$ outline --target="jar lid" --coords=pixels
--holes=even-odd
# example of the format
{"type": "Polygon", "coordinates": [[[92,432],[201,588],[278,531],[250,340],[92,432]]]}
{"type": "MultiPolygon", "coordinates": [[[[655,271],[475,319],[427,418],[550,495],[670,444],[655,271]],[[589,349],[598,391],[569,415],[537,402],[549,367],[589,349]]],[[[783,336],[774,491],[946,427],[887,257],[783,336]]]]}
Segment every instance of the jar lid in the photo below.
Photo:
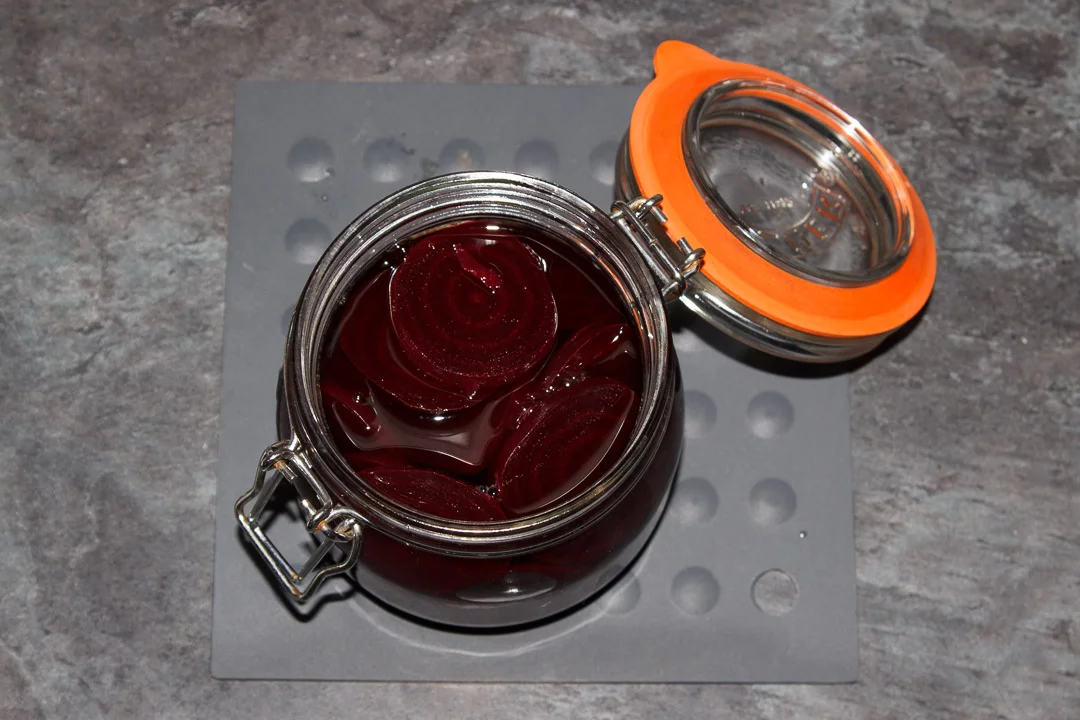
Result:
{"type": "Polygon", "coordinates": [[[818,93],[782,75],[760,67],[723,60],[687,43],[663,42],[654,56],[655,78],[640,95],[633,112],[623,158],[636,195],[663,197],[664,235],[705,250],[704,264],[683,296],[683,302],[715,324],[776,354],[816,360],[840,359],[864,352],[916,315],[930,296],[935,276],[936,256],[930,223],[922,203],[897,163],[861,124],[818,93]]]}

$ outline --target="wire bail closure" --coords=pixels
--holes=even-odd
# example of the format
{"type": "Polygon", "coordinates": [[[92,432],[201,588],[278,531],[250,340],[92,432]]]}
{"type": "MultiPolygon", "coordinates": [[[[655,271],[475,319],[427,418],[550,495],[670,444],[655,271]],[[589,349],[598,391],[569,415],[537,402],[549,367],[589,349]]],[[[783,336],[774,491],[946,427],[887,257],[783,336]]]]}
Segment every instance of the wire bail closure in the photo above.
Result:
{"type": "Polygon", "coordinates": [[[700,270],[704,262],[705,250],[700,248],[694,249],[685,238],[679,238],[675,243],[682,256],[674,257],[664,248],[659,237],[648,228],[647,222],[650,218],[663,225],[667,223],[667,219],[660,207],[662,196],[658,194],[647,199],[639,197],[626,202],[617,200],[611,207],[610,217],[622,230],[643,256],[650,269],[662,282],[661,291],[665,301],[675,300],[686,291],[689,279],[700,270]]]}
{"type": "Polygon", "coordinates": [[[351,511],[335,504],[327,490],[313,475],[301,454],[294,452],[289,441],[282,441],[269,446],[261,457],[253,486],[236,501],[234,508],[235,515],[242,529],[282,587],[297,602],[306,602],[327,578],[348,572],[360,558],[362,546],[361,518],[351,511]],[[299,505],[305,516],[305,529],[317,539],[317,547],[299,571],[287,560],[265,533],[259,519],[283,479],[287,479],[296,492],[299,505]],[[344,556],[340,561],[320,567],[333,550],[342,547],[344,556]]]}

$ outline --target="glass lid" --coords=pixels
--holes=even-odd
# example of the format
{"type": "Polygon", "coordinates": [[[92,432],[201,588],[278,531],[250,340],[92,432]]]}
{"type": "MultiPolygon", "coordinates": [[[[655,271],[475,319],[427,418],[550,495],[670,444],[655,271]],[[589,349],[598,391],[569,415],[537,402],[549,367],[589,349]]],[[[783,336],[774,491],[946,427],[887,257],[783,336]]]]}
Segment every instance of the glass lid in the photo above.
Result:
{"type": "Polygon", "coordinates": [[[652,224],[662,248],[678,261],[700,250],[692,275],[684,276],[682,302],[715,326],[767,352],[799,360],[836,361],[863,354],[916,315],[930,297],[936,272],[936,252],[927,212],[898,164],[859,122],[814,90],[769,69],[719,58],[687,43],[670,41],[660,44],[654,57],[655,76],[638,98],[619,157],[618,194],[620,198],[654,198],[663,206],[652,224]]]}
{"type": "Polygon", "coordinates": [[[911,229],[907,213],[893,202],[887,187],[845,127],[851,121],[837,116],[813,98],[768,81],[734,79],[718,83],[705,91],[689,109],[683,135],[683,149],[688,170],[697,188],[718,218],[744,243],[761,256],[809,280],[830,285],[851,286],[875,282],[900,266],[910,249],[911,229]]]}

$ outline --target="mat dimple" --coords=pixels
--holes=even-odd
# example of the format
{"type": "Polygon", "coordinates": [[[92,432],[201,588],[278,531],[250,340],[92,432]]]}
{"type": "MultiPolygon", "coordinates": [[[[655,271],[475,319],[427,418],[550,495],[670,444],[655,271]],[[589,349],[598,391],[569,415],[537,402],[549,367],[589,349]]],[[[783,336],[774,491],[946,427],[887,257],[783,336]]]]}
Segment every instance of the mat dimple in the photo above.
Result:
{"type": "MultiPolygon", "coordinates": [[[[847,682],[858,676],[847,377],[774,368],[686,312],[673,309],[674,337],[686,389],[686,441],[676,486],[655,537],[633,567],[612,569],[599,584],[615,583],[592,602],[553,622],[510,632],[454,632],[415,622],[382,606],[342,579],[331,581],[317,600],[300,608],[284,602],[237,533],[231,505],[250,486],[259,454],[274,438],[275,385],[291,310],[311,268],[336,233],[359,213],[395,189],[426,176],[463,169],[510,169],[556,181],[604,208],[611,204],[616,150],[639,88],[610,87],[405,85],[243,82],[237,92],[228,254],[212,641],[212,673],[219,678],[463,681],[718,682],[847,682]]],[[[299,561],[310,546],[298,523],[283,511],[268,531],[287,556],[299,561]]]]}

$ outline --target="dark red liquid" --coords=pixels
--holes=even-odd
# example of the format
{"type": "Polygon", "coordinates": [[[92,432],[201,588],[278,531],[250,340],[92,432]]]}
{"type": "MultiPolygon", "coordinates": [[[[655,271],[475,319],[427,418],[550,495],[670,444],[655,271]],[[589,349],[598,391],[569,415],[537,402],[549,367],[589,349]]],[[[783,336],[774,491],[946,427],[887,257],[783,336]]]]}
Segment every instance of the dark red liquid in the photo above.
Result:
{"type": "Polygon", "coordinates": [[[429,514],[462,521],[491,521],[531,514],[583,492],[622,455],[637,415],[643,377],[638,336],[609,282],[583,259],[536,232],[479,221],[471,221],[421,237],[389,255],[380,266],[357,283],[336,316],[320,372],[323,407],[335,442],[357,474],[392,500],[429,514]]]}

